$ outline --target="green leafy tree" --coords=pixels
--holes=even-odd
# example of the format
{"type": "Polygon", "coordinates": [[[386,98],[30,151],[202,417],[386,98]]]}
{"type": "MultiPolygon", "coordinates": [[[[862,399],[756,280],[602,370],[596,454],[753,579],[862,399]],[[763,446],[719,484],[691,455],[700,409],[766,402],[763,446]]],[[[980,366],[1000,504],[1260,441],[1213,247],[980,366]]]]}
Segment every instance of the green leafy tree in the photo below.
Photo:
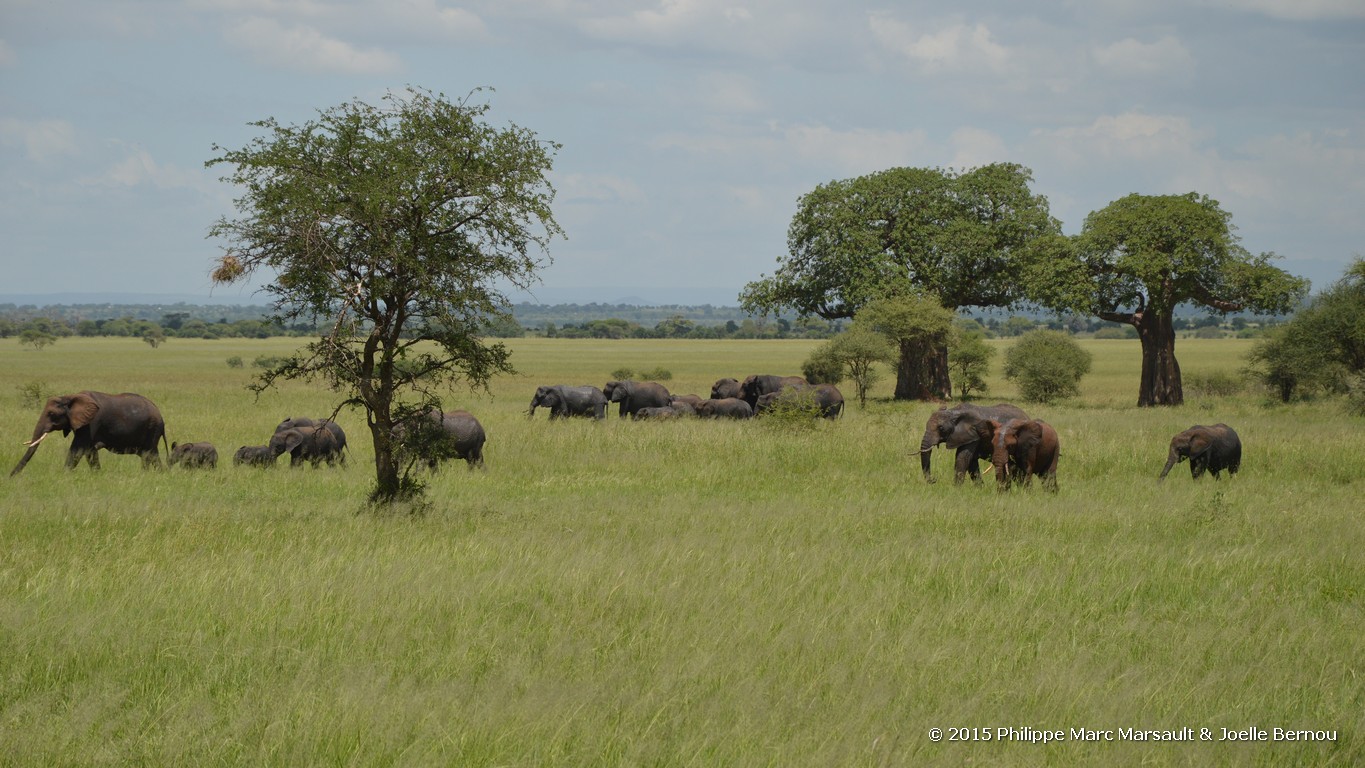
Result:
{"type": "Polygon", "coordinates": [[[1048,330],[1039,330],[1026,333],[1005,352],[1005,378],[1017,381],[1021,395],[1025,401],[1047,403],[1079,394],[1079,381],[1091,368],[1093,357],[1064,332],[1048,330]]]}
{"type": "Polygon", "coordinates": [[[984,393],[989,389],[985,377],[996,354],[996,350],[986,342],[984,334],[980,332],[960,332],[956,341],[949,348],[949,365],[953,378],[957,383],[961,399],[968,399],[973,392],[984,393]]]}
{"type": "Polygon", "coordinates": [[[206,163],[231,167],[225,179],[242,191],[235,205],[241,217],[219,219],[209,232],[230,242],[211,277],[218,283],[235,282],[264,268],[276,276],[264,290],[273,296],[276,319],[285,325],[321,318],[324,335],[293,356],[268,368],[255,386],[259,392],[281,378],[321,379],[343,396],[338,409],[348,404],[363,408],[375,454],[376,484],[370,499],[377,504],[416,497],[422,486],[397,461],[394,427],[440,405],[438,393],[459,382],[484,390],[493,376],[512,371],[509,351],[500,343],[487,343],[479,336],[489,319],[508,315],[509,303],[498,285],[530,288],[550,240],[563,233],[550,212],[555,190],[546,180],[557,146],[514,124],[499,129],[483,122],[489,106],[410,88],[403,94],[388,93],[379,107],[356,100],[326,110],[304,125],[283,125],[271,118],[251,124],[267,133],[238,150],[214,149],[222,154],[206,163]]]}
{"type": "Polygon", "coordinates": [[[19,337],[20,344],[30,346],[39,351],[57,342],[57,337],[50,333],[34,328],[29,328],[20,332],[19,337]]]}
{"type": "Polygon", "coordinates": [[[955,332],[954,312],[944,307],[931,295],[912,293],[906,295],[873,300],[864,307],[856,323],[863,323],[869,328],[886,336],[897,348],[898,390],[905,382],[913,400],[946,399],[952,392],[938,389],[941,384],[948,381],[947,360],[939,355],[940,349],[946,349],[955,332]]]}
{"type": "Polygon", "coordinates": [[[1182,303],[1195,303],[1219,312],[1284,313],[1293,308],[1307,290],[1307,282],[1270,264],[1274,254],[1252,255],[1239,245],[1228,213],[1209,197],[1193,193],[1161,196],[1129,195],[1088,216],[1081,233],[1073,239],[1055,238],[1030,253],[1034,256],[1022,281],[1037,302],[1058,310],[1082,312],[1136,328],[1141,345],[1142,362],[1138,406],[1177,405],[1184,401],[1179,367],[1175,354],[1174,309],[1182,303]]]}
{"type": "Polygon", "coordinates": [[[1339,282],[1317,296],[1287,324],[1273,329],[1256,342],[1248,357],[1250,374],[1270,388],[1285,402],[1304,391],[1335,391],[1345,388],[1353,375],[1365,372],[1365,260],[1356,259],[1339,282]]]}
{"type": "MultiPolygon", "coordinates": [[[[749,283],[740,294],[741,305],[752,313],[772,313],[787,308],[829,320],[855,317],[874,300],[915,291],[925,292],[951,311],[964,306],[1004,307],[1023,298],[1018,269],[1036,241],[1060,237],[1060,224],[1050,215],[1046,198],[1030,191],[1031,171],[1017,164],[996,163],[960,173],[933,168],[895,168],[857,178],[828,182],[802,197],[788,231],[788,252],[773,275],[749,283]]],[[[927,357],[914,347],[901,347],[911,358],[903,358],[897,368],[897,399],[926,399],[945,396],[950,389],[946,339],[927,357]]]]}
{"type": "Polygon", "coordinates": [[[865,408],[868,390],[881,378],[876,364],[885,363],[894,364],[898,358],[897,349],[886,334],[874,330],[860,321],[816,348],[807,362],[810,367],[803,366],[803,373],[821,372],[821,382],[817,382],[808,375],[812,383],[837,383],[845,377],[853,380],[860,407],[865,408]],[[836,372],[834,377],[828,375],[836,372]]]}

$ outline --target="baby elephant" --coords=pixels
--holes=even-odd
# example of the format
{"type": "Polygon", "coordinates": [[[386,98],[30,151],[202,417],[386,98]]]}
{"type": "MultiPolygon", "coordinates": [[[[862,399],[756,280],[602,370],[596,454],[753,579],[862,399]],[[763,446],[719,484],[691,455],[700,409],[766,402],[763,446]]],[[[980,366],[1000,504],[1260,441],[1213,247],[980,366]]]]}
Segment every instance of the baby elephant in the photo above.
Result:
{"type": "Polygon", "coordinates": [[[202,468],[215,469],[218,458],[217,451],[211,443],[205,442],[196,442],[192,443],[172,443],[169,461],[171,468],[179,465],[189,468],[202,468]]]}
{"type": "Polygon", "coordinates": [[[1220,423],[1210,426],[1196,425],[1174,436],[1171,440],[1167,462],[1160,475],[1159,480],[1164,480],[1168,473],[1176,463],[1189,459],[1192,478],[1199,479],[1206,469],[1218,480],[1220,471],[1225,469],[1233,476],[1239,471],[1242,448],[1239,435],[1226,424],[1220,423]]]}
{"type": "Polygon", "coordinates": [[[991,461],[996,473],[999,490],[1003,491],[1008,489],[1012,480],[1021,481],[1024,486],[1030,485],[1034,475],[1040,476],[1045,489],[1056,492],[1057,487],[1056,475],[1059,456],[1059,438],[1054,428],[1040,420],[1014,419],[1002,424],[994,420],[984,423],[982,430],[989,433],[992,448],[991,461]]]}
{"type": "Polygon", "coordinates": [[[300,467],[306,460],[316,469],[321,461],[326,461],[329,466],[334,466],[342,451],[333,433],[323,426],[304,426],[275,432],[268,443],[269,448],[276,458],[287,451],[291,456],[290,467],[300,467]]]}
{"type": "Polygon", "coordinates": [[[262,445],[258,446],[241,446],[235,454],[233,462],[235,466],[245,465],[260,467],[274,467],[276,462],[276,455],[271,449],[269,445],[262,445]]]}

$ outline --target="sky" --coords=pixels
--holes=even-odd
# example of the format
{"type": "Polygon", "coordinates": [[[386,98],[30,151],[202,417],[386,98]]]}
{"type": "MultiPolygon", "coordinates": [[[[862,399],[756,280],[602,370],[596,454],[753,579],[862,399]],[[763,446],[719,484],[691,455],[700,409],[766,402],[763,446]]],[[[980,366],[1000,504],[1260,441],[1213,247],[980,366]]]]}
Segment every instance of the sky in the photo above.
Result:
{"type": "Polygon", "coordinates": [[[1001,160],[1025,165],[1067,234],[1079,232],[1087,215],[1126,195],[1200,192],[1221,202],[1248,251],[1280,254],[1280,266],[1324,289],[1365,249],[1365,6],[1363,0],[961,0],[957,2],[753,0],[0,0],[0,296],[109,293],[195,296],[226,303],[262,302],[252,286],[213,287],[207,274],[227,243],[207,238],[213,221],[236,213],[224,166],[205,168],[218,146],[237,150],[264,133],[248,124],[266,118],[297,125],[354,98],[371,104],[413,85],[457,99],[481,87],[492,125],[516,124],[561,145],[549,178],[557,191],[553,211],[567,237],[552,242],[538,288],[514,301],[734,305],[743,286],[776,270],[799,198],[821,184],[900,166],[966,169],[1001,160]]]}

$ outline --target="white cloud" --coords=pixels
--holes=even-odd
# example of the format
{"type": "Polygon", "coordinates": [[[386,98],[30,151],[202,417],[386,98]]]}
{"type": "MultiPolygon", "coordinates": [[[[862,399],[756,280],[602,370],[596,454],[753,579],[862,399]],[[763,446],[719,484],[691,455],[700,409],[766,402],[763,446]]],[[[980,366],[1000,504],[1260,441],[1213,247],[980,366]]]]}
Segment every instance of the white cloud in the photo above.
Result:
{"type": "Polygon", "coordinates": [[[637,204],[645,201],[645,195],[635,182],[629,179],[614,176],[583,174],[568,174],[561,176],[555,176],[552,180],[556,188],[557,202],[574,203],[586,203],[637,204]]]}
{"type": "Polygon", "coordinates": [[[1355,19],[1365,18],[1365,4],[1357,0],[1207,0],[1211,5],[1229,9],[1259,13],[1273,18],[1304,21],[1312,20],[1355,19]]]}
{"type": "Polygon", "coordinates": [[[202,170],[184,168],[158,163],[145,148],[129,147],[125,157],[108,168],[101,175],[81,178],[78,183],[89,186],[106,186],[127,188],[150,187],[161,189],[190,189],[206,191],[213,187],[202,170]]]}
{"type": "Polygon", "coordinates": [[[870,129],[841,130],[818,124],[784,124],[772,123],[766,133],[747,132],[740,130],[702,134],[673,133],[660,136],[651,143],[655,148],[680,150],[719,163],[753,160],[780,168],[802,167],[843,176],[859,175],[894,166],[913,165],[925,161],[927,140],[924,131],[889,131],[870,129]]]}
{"type": "Polygon", "coordinates": [[[227,41],[272,65],[288,69],[314,73],[353,74],[390,74],[402,70],[401,60],[395,55],[378,49],[358,49],[346,42],[328,37],[312,27],[304,26],[285,27],[273,19],[253,17],[229,28],[224,34],[227,41]]]}
{"type": "Polygon", "coordinates": [[[1088,158],[1166,159],[1191,153],[1197,142],[1208,137],[1208,133],[1195,130],[1187,118],[1168,115],[1151,115],[1135,112],[1100,116],[1089,125],[1034,131],[1034,137],[1052,145],[1057,155],[1082,163],[1088,158]]]}
{"type": "Polygon", "coordinates": [[[1009,160],[1009,151],[1000,136],[990,131],[972,127],[963,127],[953,132],[950,142],[953,149],[952,167],[964,169],[978,167],[992,163],[1009,160]]]}
{"type": "Polygon", "coordinates": [[[7,40],[0,39],[0,66],[8,66],[17,62],[18,58],[16,53],[7,40]]]}
{"type": "Polygon", "coordinates": [[[14,146],[23,147],[28,157],[39,162],[60,156],[77,154],[78,148],[74,129],[71,124],[63,120],[22,121],[14,118],[0,118],[0,143],[7,147],[14,146]]]}
{"type": "Polygon", "coordinates": [[[758,86],[753,78],[735,73],[712,73],[701,77],[697,81],[698,101],[709,110],[727,113],[752,113],[760,111],[766,106],[766,102],[759,94],[758,86]]]}
{"type": "Polygon", "coordinates": [[[1183,43],[1171,36],[1164,36],[1153,42],[1146,43],[1130,38],[1105,46],[1094,48],[1090,54],[1102,68],[1121,75],[1149,75],[1160,72],[1186,69],[1193,66],[1195,60],[1183,43]]]}
{"type": "Polygon", "coordinates": [[[929,70],[973,70],[1002,71],[1008,64],[1011,55],[1005,47],[995,42],[989,29],[983,24],[968,25],[961,23],[951,24],[932,31],[924,31],[884,13],[871,13],[868,18],[868,24],[875,40],[887,49],[929,70]]]}

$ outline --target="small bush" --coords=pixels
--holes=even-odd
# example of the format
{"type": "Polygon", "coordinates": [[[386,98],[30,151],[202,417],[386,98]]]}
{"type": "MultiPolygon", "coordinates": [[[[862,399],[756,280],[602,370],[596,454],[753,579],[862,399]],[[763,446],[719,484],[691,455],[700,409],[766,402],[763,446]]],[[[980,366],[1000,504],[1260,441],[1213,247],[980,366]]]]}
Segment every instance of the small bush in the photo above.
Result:
{"type": "Polygon", "coordinates": [[[1115,340],[1136,339],[1138,335],[1135,329],[1130,326],[1126,327],[1104,327],[1094,332],[1093,338],[1101,340],[1115,340]]]}
{"type": "Polygon", "coordinates": [[[252,364],[255,368],[267,369],[277,367],[285,362],[288,358],[277,356],[266,356],[262,355],[255,358],[252,364]]]}
{"type": "Polygon", "coordinates": [[[642,380],[651,381],[667,381],[672,379],[673,375],[670,370],[660,367],[647,371],[642,371],[639,375],[642,380]]]}
{"type": "Polygon", "coordinates": [[[242,368],[244,366],[244,362],[240,356],[234,356],[227,358],[226,363],[229,368],[238,369],[242,368]]]}
{"type": "Polygon", "coordinates": [[[811,385],[822,384],[838,384],[844,379],[844,365],[841,359],[833,356],[824,348],[817,348],[807,360],[802,363],[801,368],[803,375],[811,385]]]}
{"type": "Polygon", "coordinates": [[[766,425],[786,430],[814,430],[820,421],[821,411],[812,388],[799,392],[786,392],[772,403],[757,419],[766,425]]]}
{"type": "Polygon", "coordinates": [[[1212,373],[1189,373],[1182,376],[1182,383],[1184,388],[1193,394],[1208,397],[1227,397],[1241,393],[1245,388],[1245,379],[1233,373],[1225,371],[1216,371],[1212,373]]]}
{"type": "Polygon", "coordinates": [[[34,380],[18,386],[19,400],[21,405],[26,408],[31,408],[40,406],[46,403],[48,387],[45,382],[34,380]]]}
{"type": "Polygon", "coordinates": [[[1347,384],[1347,392],[1345,402],[1345,410],[1349,415],[1357,417],[1365,417],[1365,373],[1359,373],[1349,377],[1347,384]]]}
{"type": "Polygon", "coordinates": [[[1017,381],[1023,399],[1031,402],[1050,403],[1062,398],[1079,395],[1079,381],[1090,370],[1093,357],[1066,334],[1058,331],[1039,330],[1026,333],[1005,353],[1005,378],[1017,381]]]}

